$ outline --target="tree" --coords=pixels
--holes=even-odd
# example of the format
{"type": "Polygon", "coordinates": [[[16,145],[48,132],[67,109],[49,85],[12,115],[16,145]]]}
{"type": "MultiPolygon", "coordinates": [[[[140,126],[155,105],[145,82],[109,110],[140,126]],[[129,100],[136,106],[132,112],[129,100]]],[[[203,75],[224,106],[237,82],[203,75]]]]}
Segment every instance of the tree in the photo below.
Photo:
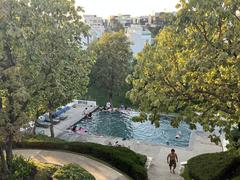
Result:
{"type": "MultiPolygon", "coordinates": [[[[161,31],[156,40],[156,44],[152,47],[146,47],[144,51],[139,55],[134,73],[127,79],[134,87],[128,94],[132,101],[140,104],[140,108],[144,112],[151,112],[151,121],[159,126],[159,113],[163,112],[170,113],[177,113],[177,118],[171,124],[178,125],[179,121],[185,119],[194,129],[195,123],[199,122],[203,126],[205,130],[212,132],[219,126],[219,132],[225,131],[229,139],[230,130],[232,126],[239,123],[240,103],[239,69],[240,57],[239,53],[240,37],[240,19],[237,15],[240,5],[240,1],[225,1],[221,0],[203,1],[192,0],[187,2],[183,0],[178,6],[179,10],[177,14],[176,22],[170,27],[166,27],[161,31]]],[[[214,135],[210,137],[217,142],[220,139],[214,135]]],[[[146,117],[143,112],[140,120],[146,117]]]]}
{"type": "Polygon", "coordinates": [[[90,72],[93,61],[90,56],[88,56],[87,52],[81,49],[81,35],[86,35],[88,31],[88,27],[82,22],[80,14],[82,10],[79,6],[76,8],[73,1],[57,0],[44,0],[40,2],[37,0],[31,2],[31,10],[36,16],[38,22],[35,26],[36,36],[29,36],[29,41],[32,43],[25,44],[27,48],[33,52],[29,54],[29,60],[35,60],[34,63],[27,61],[26,65],[30,64],[32,65],[28,72],[32,79],[28,82],[28,86],[32,87],[31,92],[38,96],[35,99],[35,107],[37,106],[36,110],[43,108],[47,112],[49,112],[49,116],[51,123],[50,130],[52,138],[54,137],[52,117],[52,112],[58,107],[70,101],[74,98],[81,98],[87,91],[87,87],[89,79],[88,76],[90,72]]]}
{"type": "Polygon", "coordinates": [[[81,8],[76,8],[73,1],[57,0],[45,0],[41,1],[35,0],[8,0],[10,1],[0,0],[0,42],[0,96],[2,100],[1,104],[0,119],[0,166],[4,176],[12,172],[12,157],[13,159],[12,147],[13,141],[18,139],[19,129],[22,125],[34,118],[39,111],[50,111],[50,117],[53,109],[75,97],[79,97],[87,92],[88,77],[93,61],[88,55],[86,51],[81,50],[81,43],[80,34],[86,34],[88,29],[83,23],[79,14],[81,8]],[[6,153],[6,159],[4,155],[4,150],[6,153]]]}
{"type": "Polygon", "coordinates": [[[125,84],[125,79],[129,72],[130,62],[132,58],[132,53],[130,49],[130,44],[127,38],[123,32],[116,32],[112,33],[105,33],[99,40],[95,42],[89,47],[89,51],[93,52],[96,57],[96,62],[92,70],[90,77],[91,78],[90,85],[104,90],[109,99],[110,102],[112,102],[113,95],[120,91],[120,90],[125,84]]]}
{"type": "Polygon", "coordinates": [[[112,18],[107,26],[106,32],[117,32],[124,31],[124,27],[123,26],[116,18],[112,18]]]}
{"type": "Polygon", "coordinates": [[[12,142],[17,139],[19,131],[20,126],[25,123],[28,119],[26,111],[29,97],[29,95],[24,85],[24,81],[22,78],[26,72],[24,68],[21,63],[22,63],[25,57],[25,49],[21,45],[24,40],[22,33],[23,21],[19,19],[22,16],[26,16],[28,11],[25,11],[25,4],[19,1],[19,2],[12,0],[8,1],[0,0],[0,10],[1,14],[0,19],[0,42],[1,40],[0,49],[0,94],[2,101],[2,109],[0,113],[0,154],[2,173],[4,176],[11,172],[12,168],[12,161],[13,157],[12,148],[12,142]],[[6,159],[4,155],[5,150],[6,159]]]}
{"type": "Polygon", "coordinates": [[[162,12],[158,15],[160,16],[155,17],[155,18],[154,22],[151,22],[155,25],[152,26],[152,24],[148,24],[146,25],[147,29],[151,32],[153,37],[155,38],[159,33],[159,31],[165,27],[165,26],[169,26],[174,23],[175,19],[175,17],[173,13],[162,12]]]}

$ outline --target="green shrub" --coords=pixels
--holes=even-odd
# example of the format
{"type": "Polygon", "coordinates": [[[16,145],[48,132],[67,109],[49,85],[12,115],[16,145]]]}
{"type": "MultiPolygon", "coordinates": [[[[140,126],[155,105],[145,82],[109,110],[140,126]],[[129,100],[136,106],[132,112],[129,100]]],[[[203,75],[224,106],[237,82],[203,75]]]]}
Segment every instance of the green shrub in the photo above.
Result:
{"type": "Polygon", "coordinates": [[[31,142],[65,142],[64,140],[57,138],[51,138],[45,135],[35,135],[28,134],[24,135],[24,136],[22,140],[24,141],[31,142]]]}
{"type": "Polygon", "coordinates": [[[36,168],[32,162],[28,160],[26,160],[21,156],[14,156],[14,157],[12,162],[13,172],[9,177],[10,180],[23,179],[31,179],[35,175],[37,171],[36,168]]]}
{"type": "Polygon", "coordinates": [[[71,142],[60,140],[55,138],[51,138],[44,136],[37,136],[36,140],[34,140],[34,137],[31,137],[30,140],[27,138],[20,143],[16,143],[16,147],[21,148],[25,148],[48,149],[52,149],[65,150],[78,153],[85,154],[92,156],[106,162],[120,170],[125,173],[131,177],[135,180],[144,180],[148,179],[147,174],[145,167],[145,163],[147,159],[146,156],[141,155],[134,152],[127,148],[123,147],[118,147],[106,146],[98,144],[93,143],[71,142]]]}
{"type": "Polygon", "coordinates": [[[238,176],[233,178],[231,179],[233,180],[240,180],[240,176],[238,176]]]}
{"type": "Polygon", "coordinates": [[[189,160],[188,161],[188,169],[190,177],[196,180],[214,180],[229,179],[227,178],[233,177],[237,167],[238,167],[240,163],[240,159],[235,154],[228,152],[219,152],[221,153],[217,153],[205,154],[194,157],[189,160]]]}
{"type": "Polygon", "coordinates": [[[184,170],[183,174],[180,175],[185,179],[183,180],[191,180],[190,176],[189,175],[189,170],[187,164],[184,169],[184,170]]]}
{"type": "Polygon", "coordinates": [[[32,161],[37,170],[37,172],[35,176],[34,175],[34,180],[48,180],[52,179],[53,174],[61,167],[58,165],[46,163],[42,163],[38,161],[32,161]]]}
{"type": "Polygon", "coordinates": [[[69,165],[65,165],[57,170],[54,174],[53,177],[59,180],[78,180],[76,179],[85,180],[95,180],[94,176],[93,176],[88,172],[84,169],[78,165],[74,164],[67,164],[69,165]]]}
{"type": "Polygon", "coordinates": [[[239,165],[236,169],[234,174],[232,180],[240,180],[240,162],[239,165]]]}

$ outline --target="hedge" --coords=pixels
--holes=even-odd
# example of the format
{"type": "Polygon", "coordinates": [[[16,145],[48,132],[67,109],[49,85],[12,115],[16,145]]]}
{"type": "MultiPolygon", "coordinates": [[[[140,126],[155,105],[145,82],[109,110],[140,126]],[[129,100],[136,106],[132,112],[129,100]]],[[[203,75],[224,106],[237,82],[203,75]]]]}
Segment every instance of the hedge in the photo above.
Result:
{"type": "Polygon", "coordinates": [[[240,167],[240,160],[239,156],[235,155],[235,153],[229,152],[221,152],[219,153],[213,153],[205,154],[194,157],[189,160],[188,161],[187,167],[188,173],[190,177],[191,178],[195,180],[223,180],[231,178],[237,175],[238,170],[240,167]]]}
{"type": "Polygon", "coordinates": [[[43,136],[39,136],[35,137],[30,137],[26,138],[21,142],[16,142],[15,145],[16,148],[25,148],[40,149],[63,150],[89,155],[99,159],[108,163],[114,167],[125,173],[129,176],[136,180],[144,180],[148,179],[147,175],[147,171],[145,167],[145,163],[147,159],[146,156],[138,154],[125,147],[118,147],[106,146],[98,144],[93,143],[73,142],[69,142],[61,140],[54,138],[55,142],[52,138],[50,138],[43,136]]]}
{"type": "Polygon", "coordinates": [[[235,177],[231,180],[240,180],[240,176],[236,176],[238,177],[235,177]]]}
{"type": "Polygon", "coordinates": [[[53,178],[59,180],[78,180],[76,179],[83,180],[95,180],[95,177],[92,175],[87,171],[80,166],[76,164],[67,164],[69,165],[65,165],[57,170],[53,175],[53,178]]]}

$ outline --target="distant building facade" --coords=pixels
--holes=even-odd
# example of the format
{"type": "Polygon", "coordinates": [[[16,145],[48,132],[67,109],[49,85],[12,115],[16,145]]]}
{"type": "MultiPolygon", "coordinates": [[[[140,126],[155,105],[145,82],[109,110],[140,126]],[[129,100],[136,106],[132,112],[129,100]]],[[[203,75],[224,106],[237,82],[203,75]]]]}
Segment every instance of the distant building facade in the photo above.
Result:
{"type": "Polygon", "coordinates": [[[83,15],[83,19],[86,24],[90,27],[89,36],[88,36],[84,38],[84,42],[86,46],[93,41],[98,39],[102,36],[105,31],[104,22],[102,18],[100,17],[95,16],[97,15],[83,15]]]}
{"type": "Polygon", "coordinates": [[[131,15],[125,14],[127,15],[119,15],[117,19],[118,19],[118,21],[122,24],[124,28],[129,27],[130,27],[131,23],[132,25],[132,20],[131,15]]]}
{"type": "Polygon", "coordinates": [[[152,26],[164,26],[166,23],[167,18],[173,15],[174,15],[174,13],[166,12],[157,12],[153,15],[149,15],[148,18],[148,24],[152,26]]]}
{"type": "Polygon", "coordinates": [[[146,43],[147,44],[152,44],[153,41],[152,36],[150,31],[143,26],[138,24],[133,24],[128,28],[126,30],[126,35],[132,44],[131,43],[131,48],[133,52],[134,55],[142,51],[146,43]]]}
{"type": "Polygon", "coordinates": [[[132,17],[128,14],[110,16],[108,19],[103,19],[94,15],[83,15],[83,19],[86,24],[90,26],[89,36],[83,38],[82,36],[83,46],[87,47],[89,43],[100,38],[103,34],[106,31],[110,32],[124,30],[127,36],[132,43],[131,47],[134,54],[136,54],[143,50],[145,43],[152,44],[153,42],[153,38],[158,34],[159,30],[168,24],[169,17],[173,16],[175,13],[161,12],[157,12],[153,14],[148,16],[132,17]]]}
{"type": "Polygon", "coordinates": [[[132,24],[132,20],[131,15],[126,14],[124,15],[118,15],[110,16],[107,21],[108,22],[107,25],[106,29],[109,31],[114,31],[123,30],[128,27],[132,24]]]}

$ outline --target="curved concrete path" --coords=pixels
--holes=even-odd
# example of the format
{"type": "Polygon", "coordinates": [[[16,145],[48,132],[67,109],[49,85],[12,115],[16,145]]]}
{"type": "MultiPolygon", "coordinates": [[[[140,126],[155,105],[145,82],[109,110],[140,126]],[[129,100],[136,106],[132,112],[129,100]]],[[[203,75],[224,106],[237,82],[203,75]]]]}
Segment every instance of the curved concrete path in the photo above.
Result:
{"type": "Polygon", "coordinates": [[[63,132],[59,138],[69,141],[91,142],[106,145],[110,142],[113,144],[118,140],[118,144],[128,147],[132,150],[136,152],[153,158],[152,159],[150,166],[148,170],[148,176],[149,180],[184,180],[180,175],[179,166],[180,163],[177,164],[176,174],[169,173],[169,167],[167,163],[167,156],[170,152],[173,147],[175,149],[179,159],[179,162],[183,162],[186,161],[192,157],[196,156],[200,154],[218,152],[222,151],[222,146],[217,146],[213,143],[211,143],[208,137],[208,133],[193,131],[190,142],[190,146],[185,148],[170,146],[153,144],[149,144],[135,140],[128,140],[122,141],[122,138],[117,138],[105,136],[87,135],[81,136],[75,133],[73,134],[63,132]]]}
{"type": "Polygon", "coordinates": [[[96,179],[97,180],[127,180],[128,178],[122,174],[106,165],[101,163],[97,161],[78,154],[76,154],[65,152],[59,151],[39,150],[35,150],[27,149],[21,150],[23,149],[16,149],[18,150],[14,150],[14,153],[24,156],[26,158],[30,158],[40,161],[40,162],[57,164],[61,165],[65,164],[74,163],[78,164],[85,169],[91,173],[96,179]]]}

